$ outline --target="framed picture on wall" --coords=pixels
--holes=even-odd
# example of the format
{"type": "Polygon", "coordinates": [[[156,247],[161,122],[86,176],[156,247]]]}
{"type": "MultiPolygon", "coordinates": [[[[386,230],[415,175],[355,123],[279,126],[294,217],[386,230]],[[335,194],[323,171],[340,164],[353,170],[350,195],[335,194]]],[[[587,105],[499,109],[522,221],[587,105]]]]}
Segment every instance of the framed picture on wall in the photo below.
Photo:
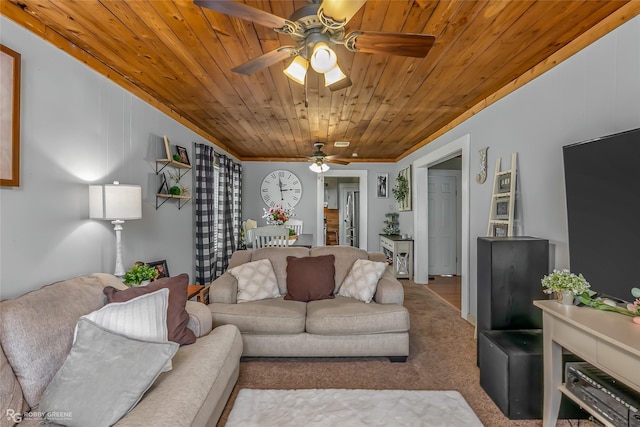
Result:
{"type": "Polygon", "coordinates": [[[507,197],[507,200],[502,200],[498,199],[495,203],[495,207],[494,218],[497,219],[508,219],[508,217],[509,201],[507,197]]]}
{"type": "Polygon", "coordinates": [[[508,224],[493,224],[492,229],[493,233],[493,237],[507,237],[508,233],[508,224]]]}
{"type": "Polygon", "coordinates": [[[157,280],[158,279],[165,277],[170,277],[168,268],[166,260],[160,260],[158,261],[149,262],[148,261],[147,266],[155,268],[158,272],[157,280]]]}
{"type": "Polygon", "coordinates": [[[408,166],[401,170],[396,178],[396,185],[393,190],[399,211],[412,211],[412,205],[411,195],[412,189],[412,179],[411,166],[408,166]]]}
{"type": "Polygon", "coordinates": [[[498,186],[497,191],[497,193],[506,193],[510,191],[511,187],[511,173],[507,173],[499,177],[497,185],[498,186]]]}
{"type": "Polygon", "coordinates": [[[21,55],[5,46],[0,44],[0,90],[2,94],[0,98],[0,111],[2,111],[0,125],[0,186],[19,187],[20,147],[20,95],[21,55]]]}
{"type": "Polygon", "coordinates": [[[388,173],[378,173],[376,182],[377,186],[376,194],[378,198],[388,198],[388,173]]]}

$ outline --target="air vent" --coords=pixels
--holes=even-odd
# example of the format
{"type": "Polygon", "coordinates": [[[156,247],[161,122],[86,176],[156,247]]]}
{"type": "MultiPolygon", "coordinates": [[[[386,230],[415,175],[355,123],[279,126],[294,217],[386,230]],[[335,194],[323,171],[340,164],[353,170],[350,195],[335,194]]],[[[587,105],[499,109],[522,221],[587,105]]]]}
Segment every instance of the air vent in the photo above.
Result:
{"type": "Polygon", "coordinates": [[[340,147],[342,148],[347,147],[351,144],[350,143],[349,141],[337,141],[339,142],[334,142],[334,146],[336,147],[340,147]]]}

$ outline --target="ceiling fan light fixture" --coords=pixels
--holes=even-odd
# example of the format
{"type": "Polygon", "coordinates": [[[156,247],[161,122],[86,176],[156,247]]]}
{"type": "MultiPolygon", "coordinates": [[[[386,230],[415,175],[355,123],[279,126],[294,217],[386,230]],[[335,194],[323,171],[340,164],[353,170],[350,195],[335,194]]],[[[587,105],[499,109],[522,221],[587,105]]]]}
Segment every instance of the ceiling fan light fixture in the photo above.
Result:
{"type": "Polygon", "coordinates": [[[342,71],[338,65],[336,64],[333,68],[324,73],[325,81],[325,87],[327,87],[346,78],[346,75],[342,71]]]}
{"type": "Polygon", "coordinates": [[[289,66],[283,70],[283,73],[292,80],[302,85],[304,85],[306,73],[309,65],[307,60],[300,56],[296,56],[289,66]]]}
{"type": "Polygon", "coordinates": [[[315,162],[317,163],[312,163],[309,167],[310,170],[316,173],[322,173],[327,171],[330,169],[328,165],[326,163],[322,162],[315,162]]]}
{"type": "Polygon", "coordinates": [[[325,73],[333,69],[337,64],[337,57],[334,51],[324,42],[319,42],[315,44],[310,60],[311,65],[314,70],[319,73],[325,73]]]}

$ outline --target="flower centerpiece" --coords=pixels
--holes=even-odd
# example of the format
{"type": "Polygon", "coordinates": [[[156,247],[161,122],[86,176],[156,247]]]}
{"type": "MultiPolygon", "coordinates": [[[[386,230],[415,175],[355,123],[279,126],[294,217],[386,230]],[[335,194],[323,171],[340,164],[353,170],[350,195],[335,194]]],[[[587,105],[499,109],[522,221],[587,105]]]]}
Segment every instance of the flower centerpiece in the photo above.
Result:
{"type": "Polygon", "coordinates": [[[554,269],[552,274],[544,276],[541,281],[541,283],[547,294],[556,293],[559,299],[563,304],[572,305],[574,296],[582,294],[588,290],[590,285],[585,279],[582,274],[571,273],[568,269],[558,270],[554,269]]]}
{"type": "Polygon", "coordinates": [[[293,208],[285,208],[280,205],[277,205],[269,209],[263,208],[264,214],[262,217],[266,220],[267,224],[272,225],[282,225],[290,219],[293,215],[293,208]]]}

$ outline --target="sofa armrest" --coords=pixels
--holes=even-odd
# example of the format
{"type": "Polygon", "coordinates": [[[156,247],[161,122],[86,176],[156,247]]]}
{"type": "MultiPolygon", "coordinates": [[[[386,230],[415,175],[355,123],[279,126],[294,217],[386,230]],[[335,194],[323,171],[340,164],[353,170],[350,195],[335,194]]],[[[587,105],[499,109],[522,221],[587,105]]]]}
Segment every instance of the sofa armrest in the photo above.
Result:
{"type": "Polygon", "coordinates": [[[398,304],[402,305],[404,300],[404,290],[402,285],[393,275],[388,267],[377,285],[376,293],[374,298],[376,303],[385,304],[398,304]]]}
{"type": "Polygon", "coordinates": [[[208,307],[204,304],[194,301],[187,301],[185,308],[189,315],[189,320],[187,326],[190,330],[192,330],[197,337],[201,337],[209,334],[212,329],[212,316],[208,307]]]}
{"type": "Polygon", "coordinates": [[[224,274],[213,281],[209,287],[209,303],[220,303],[233,304],[237,302],[237,281],[230,273],[226,272],[224,274]]]}

